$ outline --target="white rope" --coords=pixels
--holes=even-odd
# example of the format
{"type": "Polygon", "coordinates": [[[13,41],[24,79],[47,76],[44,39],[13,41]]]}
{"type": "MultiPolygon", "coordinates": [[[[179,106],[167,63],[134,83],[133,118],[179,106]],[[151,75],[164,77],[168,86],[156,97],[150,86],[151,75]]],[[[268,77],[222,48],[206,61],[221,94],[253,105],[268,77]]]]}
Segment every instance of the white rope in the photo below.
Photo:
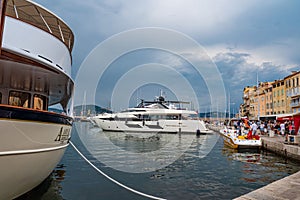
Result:
{"type": "Polygon", "coordinates": [[[158,197],[157,197],[140,192],[125,185],[112,178],[99,169],[92,163],[78,150],[74,144],[70,141],[71,146],[72,146],[83,159],[97,171],[105,177],[116,184],[123,188],[139,195],[153,199],[160,200],[165,200],[165,199],[158,197]]]}

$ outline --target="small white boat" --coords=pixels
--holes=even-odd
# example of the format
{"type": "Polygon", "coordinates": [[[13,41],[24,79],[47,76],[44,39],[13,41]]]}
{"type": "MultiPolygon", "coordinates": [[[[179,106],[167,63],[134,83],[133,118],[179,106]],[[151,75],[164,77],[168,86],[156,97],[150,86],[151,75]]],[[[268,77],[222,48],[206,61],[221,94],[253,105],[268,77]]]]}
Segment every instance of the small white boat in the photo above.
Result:
{"type": "Polygon", "coordinates": [[[73,45],[73,34],[70,28],[57,16],[45,8],[31,1],[23,0],[14,1],[10,0],[5,1],[1,0],[1,6],[0,38],[1,42],[0,57],[0,175],[0,199],[13,199],[23,194],[37,186],[50,174],[62,157],[69,143],[73,120],[68,109],[73,90],[73,82],[71,78],[71,53],[73,45]],[[49,111],[50,108],[62,110],[60,114],[49,111]]]}
{"type": "Polygon", "coordinates": [[[175,105],[186,104],[189,102],[175,101],[165,101],[164,97],[160,96],[153,101],[143,101],[136,107],[128,109],[118,113],[106,113],[93,117],[93,119],[98,125],[101,128],[105,131],[120,131],[124,132],[147,133],[186,133],[203,134],[212,133],[212,131],[206,128],[205,123],[201,120],[198,119],[197,112],[181,108],[181,107],[175,105]]]}
{"type": "Polygon", "coordinates": [[[241,130],[241,134],[231,123],[233,122],[231,121],[228,126],[226,126],[222,129],[220,130],[220,134],[223,138],[225,144],[232,148],[237,149],[250,149],[255,148],[259,149],[262,145],[262,143],[261,139],[258,135],[252,136],[252,131],[245,130],[241,130]]]}

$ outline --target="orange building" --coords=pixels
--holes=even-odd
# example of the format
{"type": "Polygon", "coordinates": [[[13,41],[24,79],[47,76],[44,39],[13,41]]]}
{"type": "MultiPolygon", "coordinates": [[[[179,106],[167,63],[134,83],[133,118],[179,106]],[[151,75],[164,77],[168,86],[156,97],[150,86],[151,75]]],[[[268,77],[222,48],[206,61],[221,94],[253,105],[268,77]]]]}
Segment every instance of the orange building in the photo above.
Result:
{"type": "Polygon", "coordinates": [[[287,113],[286,105],[286,99],[285,82],[284,80],[275,80],[273,84],[273,114],[282,114],[287,113]]]}
{"type": "Polygon", "coordinates": [[[272,86],[273,82],[263,82],[259,84],[258,91],[258,107],[258,111],[257,115],[260,117],[261,116],[269,115],[273,113],[272,107],[273,109],[272,102],[272,86]]]}
{"type": "Polygon", "coordinates": [[[243,105],[242,103],[240,112],[242,117],[254,118],[255,116],[255,114],[253,104],[254,100],[254,96],[256,92],[256,86],[248,86],[244,88],[243,95],[243,105]]]}

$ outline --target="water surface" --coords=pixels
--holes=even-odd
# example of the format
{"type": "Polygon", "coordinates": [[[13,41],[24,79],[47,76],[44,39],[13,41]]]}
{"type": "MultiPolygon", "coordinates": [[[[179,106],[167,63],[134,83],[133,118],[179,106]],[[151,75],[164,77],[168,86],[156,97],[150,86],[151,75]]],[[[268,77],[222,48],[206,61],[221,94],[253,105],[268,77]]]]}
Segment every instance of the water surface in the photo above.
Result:
{"type": "MultiPolygon", "coordinates": [[[[152,138],[148,139],[142,139],[124,136],[122,133],[105,133],[87,123],[76,124],[80,127],[73,130],[72,141],[89,160],[97,167],[113,178],[130,187],[142,192],[163,198],[172,199],[231,199],[239,196],[261,187],[296,172],[300,169],[299,163],[288,160],[274,154],[265,152],[237,152],[225,146],[221,137],[217,138],[217,142],[206,156],[201,151],[204,145],[208,145],[207,141],[212,137],[216,138],[216,135],[212,135],[200,136],[198,139],[195,135],[183,136],[175,135],[163,137],[159,139],[152,138]],[[145,161],[144,165],[133,156],[137,154],[150,155],[152,151],[157,153],[162,165],[148,167],[149,161],[145,161]],[[171,155],[176,148],[182,148],[183,154],[171,164],[156,170],[154,169],[165,164],[163,159],[168,153],[171,155]],[[128,169],[135,169],[135,163],[139,168],[143,168],[148,172],[140,173],[132,173],[121,171],[108,167],[107,162],[122,169],[122,166],[129,165],[128,169]],[[119,148],[118,152],[111,151],[113,150],[100,139],[105,136],[111,143],[119,148]],[[173,147],[169,148],[169,153],[167,148],[162,151],[158,151],[166,146],[171,140],[173,147]],[[92,147],[85,148],[84,144],[88,140],[92,147]],[[191,142],[186,150],[185,142],[191,142]],[[80,140],[85,135],[84,142],[80,140]],[[122,153],[119,152],[129,152],[132,154],[122,153]],[[173,145],[177,140],[177,146],[173,145]]],[[[108,199],[147,199],[128,191],[113,183],[100,174],[84,161],[71,146],[69,146],[59,166],[54,172],[47,187],[47,192],[33,192],[27,199],[108,199]]]]}

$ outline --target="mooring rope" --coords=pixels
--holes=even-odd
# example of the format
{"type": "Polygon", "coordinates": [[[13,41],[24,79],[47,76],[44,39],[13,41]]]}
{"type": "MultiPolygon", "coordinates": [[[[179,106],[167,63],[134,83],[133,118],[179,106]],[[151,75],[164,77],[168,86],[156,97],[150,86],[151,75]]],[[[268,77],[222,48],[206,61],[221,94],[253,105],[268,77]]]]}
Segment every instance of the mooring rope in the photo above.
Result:
{"type": "Polygon", "coordinates": [[[136,194],[149,198],[159,200],[165,200],[165,199],[158,197],[157,197],[147,194],[141,192],[131,188],[123,184],[112,178],[106,174],[98,168],[85,157],[71,141],[70,142],[71,146],[75,149],[80,156],[91,166],[98,172],[108,179],[116,184],[121,187],[136,194]]]}

